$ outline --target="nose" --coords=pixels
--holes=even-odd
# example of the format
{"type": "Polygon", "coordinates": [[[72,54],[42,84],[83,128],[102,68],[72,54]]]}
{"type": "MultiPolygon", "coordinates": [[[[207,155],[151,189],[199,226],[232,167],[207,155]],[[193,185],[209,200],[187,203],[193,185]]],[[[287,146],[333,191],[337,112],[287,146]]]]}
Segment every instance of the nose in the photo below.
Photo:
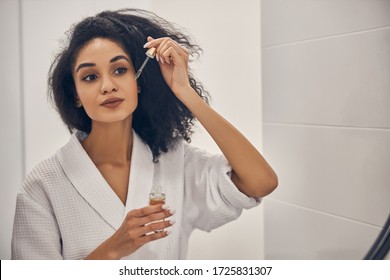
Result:
{"type": "Polygon", "coordinates": [[[102,80],[101,90],[101,94],[105,95],[106,94],[113,92],[117,92],[118,89],[115,83],[111,77],[104,77],[102,80]]]}

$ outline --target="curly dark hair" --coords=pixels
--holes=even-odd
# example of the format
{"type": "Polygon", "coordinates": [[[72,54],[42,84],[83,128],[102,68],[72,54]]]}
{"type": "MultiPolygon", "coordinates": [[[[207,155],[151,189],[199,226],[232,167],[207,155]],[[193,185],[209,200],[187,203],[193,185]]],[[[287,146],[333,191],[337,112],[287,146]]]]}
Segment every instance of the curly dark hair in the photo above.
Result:
{"type": "MultiPolygon", "coordinates": [[[[112,40],[120,45],[131,59],[135,70],[139,69],[146,57],[143,46],[149,36],[154,38],[169,37],[187,49],[191,56],[199,57],[202,50],[192,39],[173,24],[151,12],[139,9],[123,9],[115,11],[104,11],[94,16],[86,18],[72,27],[68,32],[68,39],[64,48],[55,58],[50,68],[48,82],[49,86],[48,95],[53,102],[63,121],[71,133],[77,130],[89,133],[92,127],[92,122],[83,107],[76,107],[76,100],[77,94],[72,72],[79,51],[91,40],[97,38],[104,38],[112,40]]],[[[157,62],[153,59],[146,66],[137,81],[141,91],[137,107],[133,114],[133,128],[141,138],[151,149],[153,156],[153,161],[158,161],[158,157],[169,150],[182,138],[190,143],[194,117],[188,109],[174,94],[164,80],[157,62]]],[[[204,101],[208,103],[208,94],[203,87],[193,76],[190,71],[189,78],[190,85],[204,101]]]]}

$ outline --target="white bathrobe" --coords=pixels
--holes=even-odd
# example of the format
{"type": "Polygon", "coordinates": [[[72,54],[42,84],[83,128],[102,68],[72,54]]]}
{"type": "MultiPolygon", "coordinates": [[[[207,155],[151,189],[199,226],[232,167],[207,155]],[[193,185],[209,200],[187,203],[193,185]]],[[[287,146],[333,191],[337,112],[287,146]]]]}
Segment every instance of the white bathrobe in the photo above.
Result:
{"type": "MultiPolygon", "coordinates": [[[[84,258],[115,232],[121,225],[127,212],[133,209],[147,206],[149,196],[155,176],[155,165],[152,161],[152,154],[149,148],[134,131],[133,146],[127,200],[125,206],[105,180],[80,144],[85,134],[78,132],[71,136],[70,141],[53,156],[37,165],[28,176],[17,198],[12,243],[12,259],[80,259],[84,258]]],[[[166,195],[166,204],[177,211],[172,218],[177,222],[170,228],[171,233],[168,237],[148,243],[124,259],[186,259],[189,235],[196,228],[206,231],[210,231],[240,216],[243,208],[250,208],[259,204],[261,200],[248,197],[239,191],[232,182],[229,176],[231,169],[226,159],[221,155],[212,155],[181,142],[174,150],[162,155],[159,160],[159,180],[166,195]]]]}

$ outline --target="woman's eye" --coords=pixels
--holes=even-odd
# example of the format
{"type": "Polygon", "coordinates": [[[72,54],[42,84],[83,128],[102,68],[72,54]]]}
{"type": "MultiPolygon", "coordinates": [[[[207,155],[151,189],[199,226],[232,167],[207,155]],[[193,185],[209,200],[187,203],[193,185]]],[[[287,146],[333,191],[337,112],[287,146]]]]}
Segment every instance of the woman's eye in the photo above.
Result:
{"type": "Polygon", "coordinates": [[[119,75],[123,74],[127,72],[127,69],[125,68],[117,68],[114,72],[115,74],[119,74],[119,75]]]}
{"type": "Polygon", "coordinates": [[[98,78],[97,77],[97,76],[93,74],[91,75],[87,75],[82,78],[83,81],[92,81],[98,78]]]}

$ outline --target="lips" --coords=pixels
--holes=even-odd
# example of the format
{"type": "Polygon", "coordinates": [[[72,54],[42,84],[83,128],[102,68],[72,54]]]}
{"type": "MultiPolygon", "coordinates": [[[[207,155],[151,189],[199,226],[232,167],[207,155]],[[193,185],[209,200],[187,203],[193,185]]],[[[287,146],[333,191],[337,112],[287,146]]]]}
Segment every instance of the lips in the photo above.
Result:
{"type": "Polygon", "coordinates": [[[125,99],[119,98],[110,98],[105,100],[99,105],[104,106],[110,106],[115,105],[120,103],[125,99]]]}

